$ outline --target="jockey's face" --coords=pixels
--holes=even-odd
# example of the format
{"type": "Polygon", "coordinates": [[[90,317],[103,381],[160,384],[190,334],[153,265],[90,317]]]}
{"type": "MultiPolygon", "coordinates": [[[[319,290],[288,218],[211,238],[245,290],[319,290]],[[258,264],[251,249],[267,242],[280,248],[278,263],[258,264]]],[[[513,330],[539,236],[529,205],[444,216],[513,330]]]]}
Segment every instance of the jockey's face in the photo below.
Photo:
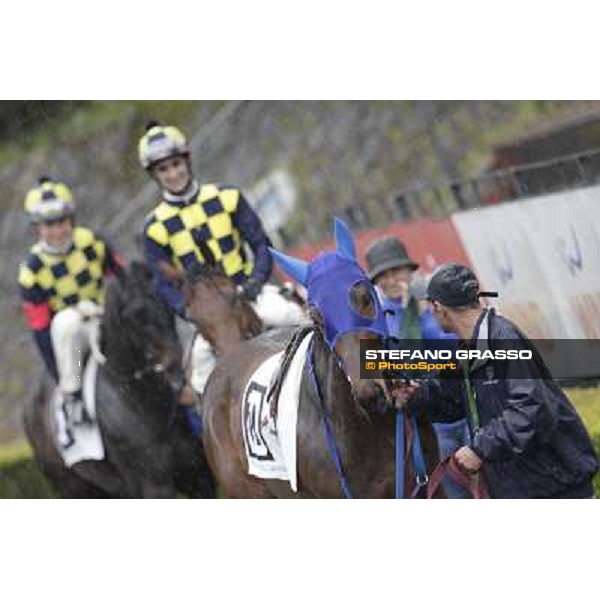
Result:
{"type": "Polygon", "coordinates": [[[65,217],[67,218],[47,222],[43,222],[38,225],[38,232],[40,239],[52,247],[61,248],[66,247],[71,241],[73,229],[73,224],[71,218],[65,217]]]}
{"type": "Polygon", "coordinates": [[[189,159],[183,156],[176,156],[159,161],[152,169],[152,173],[162,188],[174,195],[180,195],[186,192],[190,185],[192,180],[189,164],[189,159]]]}
{"type": "Polygon", "coordinates": [[[403,298],[407,293],[413,270],[409,267],[397,267],[384,271],[381,275],[376,278],[375,283],[378,286],[385,296],[393,300],[397,300],[403,298]]]}

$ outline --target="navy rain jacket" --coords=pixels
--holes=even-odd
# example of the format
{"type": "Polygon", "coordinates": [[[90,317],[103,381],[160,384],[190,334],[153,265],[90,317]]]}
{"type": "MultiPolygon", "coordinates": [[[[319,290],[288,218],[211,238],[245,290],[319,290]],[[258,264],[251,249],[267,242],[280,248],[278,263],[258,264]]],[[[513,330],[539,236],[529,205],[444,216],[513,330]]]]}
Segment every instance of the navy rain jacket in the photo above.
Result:
{"type": "Polygon", "coordinates": [[[489,360],[470,362],[470,377],[475,393],[480,426],[476,431],[468,407],[468,399],[464,379],[442,378],[423,382],[420,397],[416,397],[409,409],[416,412],[426,411],[433,421],[453,421],[466,416],[470,426],[472,440],[471,447],[483,461],[483,470],[492,498],[509,498],[587,497],[592,495],[591,479],[598,469],[599,463],[590,438],[579,416],[564,393],[551,377],[540,355],[528,339],[507,319],[490,310],[484,310],[476,326],[470,347],[495,350],[494,340],[517,340],[514,347],[533,350],[534,361],[489,360]]]}

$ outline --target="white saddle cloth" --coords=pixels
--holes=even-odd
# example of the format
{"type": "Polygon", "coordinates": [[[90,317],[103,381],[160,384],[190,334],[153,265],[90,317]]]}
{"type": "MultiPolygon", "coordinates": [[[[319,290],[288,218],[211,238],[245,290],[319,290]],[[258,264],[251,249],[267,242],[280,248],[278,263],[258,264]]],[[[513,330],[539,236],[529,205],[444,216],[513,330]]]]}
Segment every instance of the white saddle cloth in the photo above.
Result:
{"type": "Polygon", "coordinates": [[[273,400],[267,398],[269,389],[276,373],[280,367],[284,352],[279,352],[263,362],[250,378],[245,389],[241,406],[242,414],[242,426],[249,474],[264,479],[276,479],[289,481],[292,490],[297,493],[297,421],[301,380],[307,352],[313,334],[311,333],[304,338],[290,364],[277,403],[277,418],[275,428],[270,415],[270,404],[273,400]]]}
{"type": "Polygon", "coordinates": [[[66,466],[69,467],[83,460],[102,460],[106,454],[96,419],[96,380],[98,368],[98,363],[91,355],[84,369],[83,378],[83,398],[88,414],[92,417],[93,423],[77,424],[73,425],[68,423],[65,414],[62,395],[58,388],[55,388],[51,399],[56,428],[56,441],[59,452],[66,466]]]}

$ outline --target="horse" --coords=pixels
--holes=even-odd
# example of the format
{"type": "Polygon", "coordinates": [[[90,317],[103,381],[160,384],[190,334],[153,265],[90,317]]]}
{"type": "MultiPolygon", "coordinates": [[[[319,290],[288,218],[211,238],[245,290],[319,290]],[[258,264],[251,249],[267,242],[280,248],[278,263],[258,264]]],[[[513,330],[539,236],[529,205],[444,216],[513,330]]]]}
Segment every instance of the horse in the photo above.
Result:
{"type": "Polygon", "coordinates": [[[107,456],[101,461],[83,461],[68,468],[57,469],[53,437],[53,419],[49,411],[42,410],[48,403],[48,393],[43,394],[43,403],[38,399],[27,420],[32,425],[29,436],[43,470],[63,495],[72,496],[73,492],[83,494],[75,479],[83,480],[81,487],[92,486],[95,493],[113,497],[169,498],[178,493],[192,497],[213,498],[216,494],[214,481],[205,461],[200,439],[193,434],[177,398],[184,382],[181,346],[175,328],[174,316],[154,291],[150,271],[142,262],[133,262],[127,269],[118,272],[115,280],[108,283],[104,315],[101,325],[101,349],[107,361],[98,368],[96,414],[107,456]],[[63,482],[65,471],[69,476],[69,487],[63,482]]]}
{"type": "Polygon", "coordinates": [[[220,357],[238,348],[241,343],[262,333],[263,323],[250,304],[239,292],[235,284],[219,269],[209,253],[205,253],[205,263],[200,263],[188,273],[186,278],[179,279],[172,273],[170,279],[180,286],[184,294],[186,306],[186,316],[211,346],[216,356],[220,357]]]}
{"type": "Polygon", "coordinates": [[[51,398],[57,386],[46,372],[42,377],[36,391],[25,399],[23,418],[23,423],[26,436],[32,448],[35,462],[45,477],[60,497],[73,499],[96,498],[113,498],[126,497],[126,486],[112,465],[107,461],[82,461],[69,468],[65,465],[56,445],[56,429],[54,413],[51,398]]]}
{"type": "MultiPolygon", "coordinates": [[[[203,401],[203,437],[207,460],[224,496],[235,498],[338,498],[343,497],[394,498],[397,483],[395,465],[396,451],[395,438],[397,423],[388,381],[380,379],[360,379],[360,339],[380,341],[387,335],[383,313],[372,284],[359,266],[351,233],[343,222],[336,221],[336,251],[320,254],[310,265],[272,250],[272,254],[281,267],[307,288],[313,336],[308,361],[302,372],[297,423],[297,492],[293,492],[288,482],[274,479],[261,479],[249,474],[243,436],[242,400],[249,378],[265,360],[289,346],[297,346],[304,332],[274,331],[238,343],[237,347],[220,356],[206,386],[203,401]]],[[[417,423],[428,473],[432,470],[438,458],[437,440],[430,423],[420,417],[417,423]]],[[[409,442],[405,438],[406,466],[402,474],[405,496],[411,496],[415,474],[409,442]]],[[[210,299],[207,285],[203,305],[220,303],[217,291],[210,299]]],[[[234,335],[223,328],[217,329],[212,322],[215,337],[234,335]]],[[[425,488],[418,488],[419,497],[424,497],[425,488]]]]}

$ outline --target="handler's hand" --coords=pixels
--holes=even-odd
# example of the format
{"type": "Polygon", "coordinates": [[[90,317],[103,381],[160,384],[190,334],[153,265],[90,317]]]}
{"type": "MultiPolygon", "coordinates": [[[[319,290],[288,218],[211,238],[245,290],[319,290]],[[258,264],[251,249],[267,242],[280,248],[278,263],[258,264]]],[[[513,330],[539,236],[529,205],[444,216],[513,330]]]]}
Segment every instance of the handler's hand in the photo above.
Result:
{"type": "Polygon", "coordinates": [[[394,400],[396,408],[401,409],[405,408],[413,397],[417,390],[421,387],[421,383],[414,382],[402,382],[391,390],[391,394],[394,400]]]}
{"type": "Polygon", "coordinates": [[[476,453],[468,446],[463,446],[453,455],[459,467],[469,474],[473,474],[479,471],[483,465],[482,461],[476,453]]]}

